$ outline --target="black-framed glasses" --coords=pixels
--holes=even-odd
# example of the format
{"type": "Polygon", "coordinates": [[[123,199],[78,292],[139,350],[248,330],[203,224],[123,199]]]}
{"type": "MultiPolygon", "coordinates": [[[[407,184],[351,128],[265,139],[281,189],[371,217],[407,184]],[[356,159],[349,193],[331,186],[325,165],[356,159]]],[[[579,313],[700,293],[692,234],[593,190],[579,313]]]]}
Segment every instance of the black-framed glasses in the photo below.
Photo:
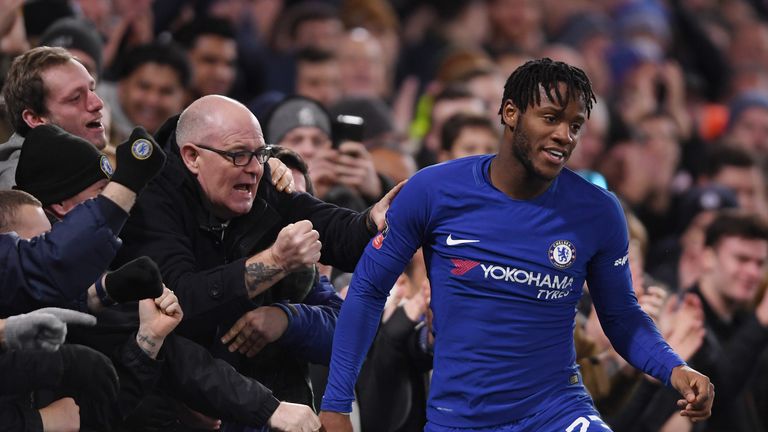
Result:
{"type": "Polygon", "coordinates": [[[257,161],[261,164],[265,163],[269,158],[271,154],[271,147],[267,146],[261,147],[254,151],[243,150],[234,152],[226,151],[213,148],[199,144],[194,144],[195,146],[218,154],[225,158],[229,158],[235,166],[246,166],[256,157],[257,161]]]}

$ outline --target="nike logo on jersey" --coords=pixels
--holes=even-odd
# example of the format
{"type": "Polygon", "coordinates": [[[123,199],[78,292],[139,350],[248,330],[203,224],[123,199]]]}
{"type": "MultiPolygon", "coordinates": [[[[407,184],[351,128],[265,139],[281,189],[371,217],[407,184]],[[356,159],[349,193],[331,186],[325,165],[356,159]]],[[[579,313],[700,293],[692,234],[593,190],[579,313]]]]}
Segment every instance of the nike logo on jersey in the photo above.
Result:
{"type": "Polygon", "coordinates": [[[451,234],[450,233],[446,240],[446,244],[449,246],[454,246],[469,243],[476,243],[480,241],[478,240],[464,239],[453,239],[451,234]]]}

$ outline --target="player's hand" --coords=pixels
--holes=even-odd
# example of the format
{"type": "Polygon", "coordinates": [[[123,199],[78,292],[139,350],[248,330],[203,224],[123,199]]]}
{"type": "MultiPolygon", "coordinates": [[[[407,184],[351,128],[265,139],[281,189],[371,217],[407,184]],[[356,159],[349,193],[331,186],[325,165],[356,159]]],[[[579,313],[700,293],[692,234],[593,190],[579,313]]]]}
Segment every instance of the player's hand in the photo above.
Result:
{"type": "Polygon", "coordinates": [[[408,180],[405,180],[400,182],[375,204],[372,208],[369,215],[371,221],[379,231],[383,231],[386,226],[386,213],[397,195],[408,180]]]}
{"type": "Polygon", "coordinates": [[[321,422],[325,432],[352,432],[353,430],[350,417],[349,415],[336,412],[325,411],[321,411],[319,415],[320,422],[321,422]]]}
{"type": "Polygon", "coordinates": [[[708,377],[685,365],[681,365],[673,369],[671,377],[671,385],[685,398],[678,400],[677,405],[681,410],[680,414],[689,418],[694,422],[702,421],[710,417],[715,394],[714,386],[710,381],[708,377]]]}
{"type": "Polygon", "coordinates": [[[313,411],[309,406],[285,402],[281,402],[279,406],[268,420],[268,426],[274,430],[285,432],[316,432],[322,429],[320,421],[313,411]]]}
{"type": "Polygon", "coordinates": [[[241,317],[229,330],[221,339],[223,344],[230,344],[228,348],[230,352],[238,351],[248,357],[253,357],[266,345],[279,339],[286,331],[288,324],[288,319],[285,313],[281,308],[273,306],[264,306],[250,311],[241,317]]]}
{"type": "Polygon", "coordinates": [[[271,181],[278,191],[287,193],[291,193],[295,191],[294,179],[291,170],[279,159],[270,156],[268,163],[270,167],[271,177],[271,181]]]}
{"type": "Polygon", "coordinates": [[[320,260],[321,243],[319,240],[319,233],[313,229],[312,223],[308,220],[303,220],[293,224],[289,224],[279,232],[277,239],[270,249],[274,262],[286,272],[290,272],[316,263],[320,260]]]}

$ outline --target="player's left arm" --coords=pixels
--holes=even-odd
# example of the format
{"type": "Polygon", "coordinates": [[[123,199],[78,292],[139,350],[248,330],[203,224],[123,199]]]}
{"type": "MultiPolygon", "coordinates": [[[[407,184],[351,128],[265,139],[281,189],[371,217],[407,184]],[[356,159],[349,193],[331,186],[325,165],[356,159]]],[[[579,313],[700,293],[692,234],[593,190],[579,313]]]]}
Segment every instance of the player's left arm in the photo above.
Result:
{"type": "Polygon", "coordinates": [[[604,241],[596,255],[592,257],[588,266],[587,283],[602,327],[617,352],[635,367],[673,387],[683,395],[685,399],[678,402],[682,410],[681,414],[688,416],[693,420],[701,420],[707,418],[711,413],[713,394],[709,378],[691,368],[680,358],[664,340],[650,317],[640,308],[632,286],[628,260],[628,234],[626,222],[622,209],[616,200],[612,200],[613,204],[606,213],[608,220],[600,222],[600,227],[612,227],[611,231],[604,234],[604,241]]]}
{"type": "Polygon", "coordinates": [[[415,175],[403,188],[387,215],[388,227],[370,242],[356,268],[335,329],[328,382],[322,404],[320,417],[326,430],[332,432],[352,430],[348,417],[354,397],[354,386],[364,358],[372,342],[379,324],[384,304],[391,288],[417,248],[421,245],[428,217],[428,187],[415,175]]]}

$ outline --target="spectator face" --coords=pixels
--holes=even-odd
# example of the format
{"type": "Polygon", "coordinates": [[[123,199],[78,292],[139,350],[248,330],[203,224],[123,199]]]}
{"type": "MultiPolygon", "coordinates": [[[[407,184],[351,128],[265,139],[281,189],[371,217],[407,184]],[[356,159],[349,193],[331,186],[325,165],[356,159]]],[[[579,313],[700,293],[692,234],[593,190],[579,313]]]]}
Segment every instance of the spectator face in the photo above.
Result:
{"type": "Polygon", "coordinates": [[[676,125],[670,117],[652,117],[643,120],[635,129],[636,139],[650,159],[655,161],[656,169],[653,175],[654,183],[656,190],[667,190],[672,182],[680,157],[680,149],[679,138],[676,125]]]}
{"type": "Polygon", "coordinates": [[[498,137],[492,131],[482,127],[466,127],[461,130],[445,160],[454,159],[470,156],[495,153],[498,145],[498,137]]]}
{"type": "Polygon", "coordinates": [[[209,201],[214,214],[222,219],[228,219],[248,213],[252,206],[263,171],[263,166],[255,156],[246,166],[235,166],[231,158],[197,147],[203,145],[219,150],[231,152],[244,151],[255,151],[265,146],[261,128],[257,120],[246,108],[234,103],[217,104],[214,119],[207,129],[213,129],[213,133],[206,133],[207,139],[201,139],[197,142],[182,144],[182,156],[187,167],[197,178],[202,190],[209,201]]]}
{"type": "Polygon", "coordinates": [[[49,68],[41,74],[47,93],[45,104],[48,112],[39,118],[44,125],[49,123],[59,126],[67,132],[85,139],[99,149],[104,149],[107,141],[104,127],[101,123],[103,102],[95,93],[95,81],[83,65],[73,60],[66,63],[49,68]]]}
{"type": "Polygon", "coordinates": [[[760,107],[750,107],[745,110],[731,129],[730,135],[734,143],[753,151],[768,151],[768,110],[760,107]]]}
{"type": "Polygon", "coordinates": [[[29,239],[44,233],[51,229],[51,225],[42,208],[34,205],[24,204],[17,209],[17,214],[16,219],[18,222],[14,228],[14,231],[23,239],[29,239]]]}
{"type": "Polygon", "coordinates": [[[384,62],[384,54],[381,44],[366,31],[362,29],[355,29],[345,38],[340,47],[335,48],[339,54],[339,64],[341,75],[341,83],[344,94],[349,96],[380,97],[386,92],[386,66],[384,62]]]}
{"type": "Polygon", "coordinates": [[[311,162],[318,152],[331,147],[331,138],[318,128],[305,126],[296,128],[286,133],[282,139],[278,144],[294,151],[300,155],[307,164],[311,166],[311,162]]]}
{"type": "Polygon", "coordinates": [[[471,93],[484,101],[487,108],[486,111],[488,116],[493,122],[497,122],[498,116],[497,110],[502,101],[502,94],[499,90],[504,88],[505,83],[502,77],[496,72],[492,72],[484,75],[478,76],[466,82],[467,87],[471,93]]]}
{"type": "Polygon", "coordinates": [[[333,105],[339,98],[341,94],[341,79],[338,64],[334,59],[330,61],[317,63],[307,62],[300,62],[297,66],[296,89],[296,93],[301,96],[316,100],[326,107],[333,105]]]}
{"type": "Polygon", "coordinates": [[[724,237],[713,248],[708,250],[705,258],[709,266],[709,273],[720,295],[725,302],[741,306],[745,305],[754,300],[764,278],[766,261],[768,257],[768,242],[758,239],[748,239],[737,237],[724,237]]]}
{"type": "Polygon", "coordinates": [[[302,23],[297,27],[294,39],[294,48],[298,50],[303,48],[312,47],[327,51],[334,51],[338,48],[338,44],[343,32],[343,27],[340,19],[318,19],[314,20],[308,20],[302,23]]]}
{"type": "Polygon", "coordinates": [[[119,91],[120,103],[126,115],[134,124],[143,126],[151,133],[155,133],[166,119],[179,112],[183,106],[184,89],[175,70],[169,66],[152,63],[147,63],[137,68],[134,72],[119,83],[119,91]]]}
{"type": "Polygon", "coordinates": [[[724,166],[712,179],[714,182],[732,189],[736,194],[740,208],[750,211],[765,215],[768,210],[768,205],[765,198],[765,187],[763,177],[758,167],[752,167],[724,166]]]}
{"type": "MultiPolygon", "coordinates": [[[[506,124],[514,127],[511,145],[511,150],[515,158],[523,166],[530,177],[550,181],[555,179],[564,166],[577,143],[581,127],[586,120],[586,109],[582,97],[571,99],[564,108],[556,102],[550,101],[544,90],[540,88],[540,105],[530,105],[524,113],[519,111],[509,99],[503,107],[502,119],[506,124]]],[[[560,94],[566,95],[566,86],[560,83],[560,94]]]]}
{"type": "Polygon", "coordinates": [[[236,72],[235,65],[237,57],[237,48],[234,40],[215,35],[202,35],[197,38],[193,47],[189,52],[189,57],[193,72],[192,87],[197,96],[203,96],[211,94],[228,95],[234,82],[236,72]]]}
{"type": "Polygon", "coordinates": [[[541,12],[540,5],[536,2],[532,0],[495,0],[489,3],[488,17],[489,17],[495,32],[498,37],[508,42],[520,42],[528,35],[535,34],[541,26],[541,12]]]}
{"type": "Polygon", "coordinates": [[[435,152],[440,149],[441,131],[445,122],[452,116],[458,113],[463,113],[485,115],[486,111],[485,105],[481,99],[472,97],[474,98],[456,99],[447,99],[439,101],[434,105],[431,114],[431,118],[430,131],[426,137],[426,142],[427,148],[435,152]]]}

